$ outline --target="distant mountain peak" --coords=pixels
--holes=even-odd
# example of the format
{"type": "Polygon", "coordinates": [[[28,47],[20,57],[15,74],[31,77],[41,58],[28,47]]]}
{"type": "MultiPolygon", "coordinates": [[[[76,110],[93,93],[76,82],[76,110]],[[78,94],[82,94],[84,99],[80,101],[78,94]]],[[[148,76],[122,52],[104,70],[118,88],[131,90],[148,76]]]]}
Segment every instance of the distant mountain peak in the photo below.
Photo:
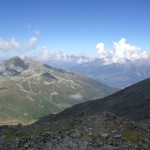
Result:
{"type": "Polygon", "coordinates": [[[60,73],[68,73],[68,72],[62,69],[55,68],[49,65],[45,64],[43,64],[43,68],[44,66],[45,68],[54,70],[60,73]]]}
{"type": "Polygon", "coordinates": [[[24,60],[17,56],[13,57],[9,59],[4,61],[5,68],[8,69],[6,70],[12,72],[10,73],[14,72],[18,73],[18,74],[23,71],[27,69],[28,69],[28,65],[27,62],[26,64],[24,60]]]}
{"type": "Polygon", "coordinates": [[[49,73],[47,72],[44,73],[40,76],[46,79],[51,79],[56,80],[58,79],[49,73]]]}

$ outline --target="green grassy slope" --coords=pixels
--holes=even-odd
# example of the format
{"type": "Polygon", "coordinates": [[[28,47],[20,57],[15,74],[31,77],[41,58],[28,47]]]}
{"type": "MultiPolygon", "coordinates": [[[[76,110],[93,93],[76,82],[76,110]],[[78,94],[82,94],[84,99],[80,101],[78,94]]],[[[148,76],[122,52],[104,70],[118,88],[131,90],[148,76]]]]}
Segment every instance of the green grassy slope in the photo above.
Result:
{"type": "Polygon", "coordinates": [[[21,70],[17,75],[13,76],[6,73],[0,77],[0,122],[10,122],[15,120],[19,122],[23,122],[35,120],[51,113],[57,113],[73,105],[92,99],[101,98],[114,92],[114,89],[83,76],[57,69],[51,67],[46,65],[41,65],[34,62],[28,62],[28,67],[22,69],[18,68],[13,64],[13,70],[21,70]]]}

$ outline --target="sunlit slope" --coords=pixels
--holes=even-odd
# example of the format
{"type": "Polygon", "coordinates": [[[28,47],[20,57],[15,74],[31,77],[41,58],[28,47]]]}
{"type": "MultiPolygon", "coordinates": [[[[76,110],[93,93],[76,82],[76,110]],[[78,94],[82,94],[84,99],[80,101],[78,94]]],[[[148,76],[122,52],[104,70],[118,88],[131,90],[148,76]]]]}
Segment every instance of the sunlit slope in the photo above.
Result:
{"type": "Polygon", "coordinates": [[[0,120],[6,122],[11,120],[15,120],[30,121],[52,113],[57,113],[75,104],[89,100],[99,98],[101,98],[114,92],[115,90],[105,85],[85,77],[59,69],[54,68],[46,65],[39,64],[30,60],[22,60],[18,57],[15,57],[5,61],[4,65],[1,69],[2,73],[0,77],[0,120]]]}

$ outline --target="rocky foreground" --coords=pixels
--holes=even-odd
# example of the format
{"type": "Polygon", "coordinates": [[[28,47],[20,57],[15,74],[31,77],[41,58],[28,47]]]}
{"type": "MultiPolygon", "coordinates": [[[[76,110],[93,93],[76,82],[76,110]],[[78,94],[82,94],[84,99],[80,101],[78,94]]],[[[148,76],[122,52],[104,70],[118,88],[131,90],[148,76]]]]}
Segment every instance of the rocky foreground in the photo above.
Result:
{"type": "Polygon", "coordinates": [[[16,126],[0,126],[0,149],[3,150],[150,150],[150,129],[146,127],[142,126],[135,122],[120,118],[110,113],[105,113],[102,115],[95,115],[77,118],[68,119],[64,119],[59,121],[51,122],[44,122],[32,124],[33,125],[23,126],[20,124],[16,126]]]}

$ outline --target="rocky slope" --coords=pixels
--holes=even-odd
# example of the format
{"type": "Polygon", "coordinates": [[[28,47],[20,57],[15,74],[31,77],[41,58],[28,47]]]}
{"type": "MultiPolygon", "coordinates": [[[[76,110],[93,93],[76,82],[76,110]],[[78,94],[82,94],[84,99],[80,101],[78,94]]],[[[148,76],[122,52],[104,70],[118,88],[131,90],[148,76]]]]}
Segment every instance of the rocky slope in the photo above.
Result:
{"type": "Polygon", "coordinates": [[[20,126],[22,125],[14,126],[0,126],[0,149],[7,150],[9,149],[14,150],[36,150],[40,149],[45,150],[149,150],[150,144],[150,130],[147,128],[139,125],[138,123],[124,119],[118,117],[110,113],[105,113],[101,115],[93,115],[89,117],[83,117],[75,118],[64,120],[57,121],[52,123],[50,122],[46,122],[42,124],[35,124],[28,126],[20,126]]]}
{"type": "Polygon", "coordinates": [[[150,78],[133,85],[118,92],[102,99],[98,99],[93,101],[89,101],[81,104],[79,104],[67,109],[60,113],[56,115],[51,115],[41,119],[41,121],[60,120],[58,119],[67,118],[78,117],[82,116],[95,115],[101,114],[105,111],[107,112],[111,112],[121,117],[127,118],[127,119],[139,121],[143,123],[145,123],[150,126],[150,78]]]}
{"type": "Polygon", "coordinates": [[[24,60],[18,57],[14,57],[5,61],[3,65],[0,66],[0,124],[7,123],[11,123],[10,124],[19,122],[28,121],[27,122],[35,120],[51,113],[56,113],[61,111],[75,104],[86,101],[91,99],[100,98],[110,94],[116,90],[86,77],[59,69],[54,68],[45,64],[45,65],[40,64],[31,60],[27,59],[24,60]]]}

